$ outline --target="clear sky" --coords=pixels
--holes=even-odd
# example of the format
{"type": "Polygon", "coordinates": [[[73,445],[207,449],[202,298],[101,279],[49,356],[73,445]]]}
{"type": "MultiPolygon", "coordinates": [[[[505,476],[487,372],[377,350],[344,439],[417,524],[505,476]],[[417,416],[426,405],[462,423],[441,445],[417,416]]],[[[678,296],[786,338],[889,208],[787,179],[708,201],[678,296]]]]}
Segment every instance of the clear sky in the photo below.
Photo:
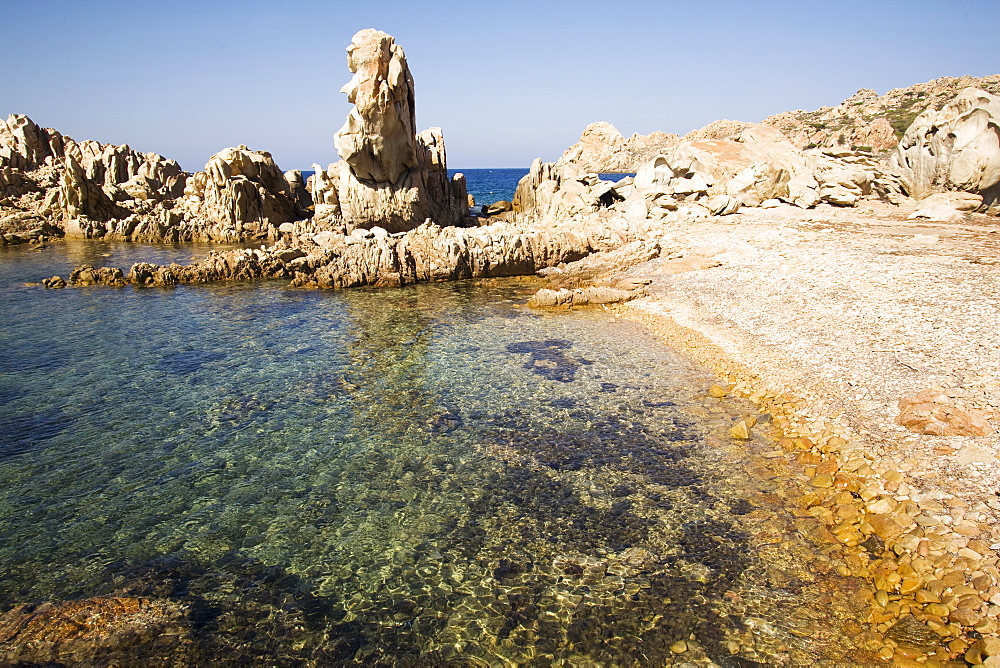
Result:
{"type": "Polygon", "coordinates": [[[862,87],[884,91],[944,76],[1000,74],[1000,0],[785,1],[687,0],[682,2],[562,0],[503,1],[287,0],[0,0],[0,114],[23,113],[76,139],[95,139],[175,157],[187,171],[199,170],[213,152],[240,143],[271,152],[283,170],[336,161],[332,139],[350,108],[339,89],[349,80],[345,50],[355,32],[368,26],[387,31],[404,48],[415,80],[418,127],[443,127],[450,167],[526,167],[535,156],[554,161],[592,121],[610,121],[625,135],[661,130],[681,134],[721,118],[755,122],[780,111],[835,105],[862,87]]]}

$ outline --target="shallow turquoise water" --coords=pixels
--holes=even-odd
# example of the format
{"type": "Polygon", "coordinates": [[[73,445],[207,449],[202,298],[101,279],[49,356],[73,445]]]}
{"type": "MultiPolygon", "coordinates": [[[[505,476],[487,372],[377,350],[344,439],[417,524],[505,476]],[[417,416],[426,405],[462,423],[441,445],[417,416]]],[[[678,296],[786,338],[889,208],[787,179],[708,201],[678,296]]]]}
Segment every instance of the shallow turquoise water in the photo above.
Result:
{"type": "Polygon", "coordinates": [[[390,290],[308,291],[287,289],[281,282],[153,289],[45,289],[24,284],[86,262],[127,267],[133,259],[185,260],[203,249],[67,243],[44,250],[0,249],[0,300],[7,315],[0,340],[0,612],[20,603],[126,593],[176,601],[187,607],[190,638],[184,661],[335,665],[360,662],[381,665],[663,665],[672,661],[671,643],[690,639],[702,659],[818,663],[832,658],[827,646],[850,647],[831,611],[811,602],[808,554],[789,537],[779,574],[768,562],[776,548],[755,543],[756,526],[780,520],[780,512],[760,505],[773,486],[744,473],[755,448],[724,446],[726,429],[747,405],[705,398],[712,377],[661,346],[639,328],[598,311],[539,313],[522,308],[532,285],[523,281],[437,284],[390,290]]]}

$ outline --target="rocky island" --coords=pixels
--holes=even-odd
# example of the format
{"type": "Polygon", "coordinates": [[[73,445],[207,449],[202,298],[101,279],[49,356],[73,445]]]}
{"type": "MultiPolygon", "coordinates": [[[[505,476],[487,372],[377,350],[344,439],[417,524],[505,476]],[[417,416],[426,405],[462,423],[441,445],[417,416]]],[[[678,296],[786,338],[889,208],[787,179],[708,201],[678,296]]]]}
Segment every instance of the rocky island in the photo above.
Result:
{"type": "MultiPolygon", "coordinates": [[[[354,107],[334,140],[341,160],[304,180],[300,172],[281,172],[269,153],[242,146],[222,150],[192,175],[164,156],[69,138],[17,115],[0,124],[0,230],[4,244],[42,244],[60,238],[161,242],[252,242],[258,247],[219,251],[191,264],[138,263],[126,268],[81,266],[68,276],[44,278],[45,287],[140,286],[282,278],[295,288],[342,288],[541,274],[547,283],[527,303],[538,308],[612,304],[619,318],[636,320],[720,376],[711,396],[737,395],[751,400],[756,410],[733,424],[729,435],[737,445],[759,434],[773,445],[761,470],[796,490],[789,512],[800,532],[823,553],[815,568],[865,582],[854,601],[863,611],[856,628],[869,659],[904,666],[999,665],[1000,644],[1000,337],[997,285],[1000,257],[1000,77],[941,79],[884,95],[863,90],[837,107],[775,115],[758,124],[722,121],[682,137],[665,133],[625,138],[609,123],[596,123],[554,164],[536,160],[516,190],[510,211],[490,218],[471,217],[463,176],[449,178],[442,131],[415,128],[414,83],[402,50],[386,33],[364,29],[347,49],[352,78],[343,90],[354,107]],[[601,180],[599,172],[636,173],[616,182],[601,180]]],[[[27,660],[16,634],[59,625],[16,608],[0,618],[0,660],[27,660]]],[[[172,628],[177,612],[127,599],[131,624],[142,609],[172,628]]],[[[50,613],[67,616],[65,604],[52,604],[50,613]]]]}

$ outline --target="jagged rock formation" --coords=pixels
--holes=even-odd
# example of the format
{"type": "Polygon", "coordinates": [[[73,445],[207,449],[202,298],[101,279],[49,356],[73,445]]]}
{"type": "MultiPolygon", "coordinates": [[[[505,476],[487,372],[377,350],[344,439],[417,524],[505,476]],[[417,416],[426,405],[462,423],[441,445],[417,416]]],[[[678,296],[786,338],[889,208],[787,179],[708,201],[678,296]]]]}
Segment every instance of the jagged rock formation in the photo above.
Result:
{"type": "Polygon", "coordinates": [[[683,140],[641,167],[633,180],[626,179],[615,183],[602,181],[594,173],[582,173],[577,163],[542,163],[537,159],[518,186],[514,201],[514,211],[538,219],[551,219],[608,209],[620,211],[632,221],[670,216],[701,216],[733,213],[741,206],[760,206],[767,201],[780,200],[805,208],[824,202],[840,206],[851,206],[863,197],[895,198],[900,195],[899,185],[871,155],[843,150],[800,151],[776,129],[761,125],[741,124],[741,131],[736,139],[683,140]]]}
{"type": "Polygon", "coordinates": [[[871,89],[862,89],[836,107],[824,107],[810,112],[799,110],[784,112],[766,118],[760,123],[780,129],[798,148],[823,147],[869,148],[878,153],[892,150],[916,117],[927,109],[937,109],[949,102],[964,88],[975,87],[993,94],[1000,94],[1000,74],[986,77],[944,77],[910,87],[894,89],[881,96],[871,89]]]}
{"type": "Polygon", "coordinates": [[[34,213],[51,220],[85,217],[101,222],[127,216],[129,211],[119,203],[130,201],[159,201],[177,197],[183,190],[186,177],[176,162],[154,153],[139,153],[126,146],[114,146],[89,140],[78,143],[54,130],[41,128],[24,115],[13,115],[0,122],[0,196],[8,207],[34,213]]]}
{"type": "Polygon", "coordinates": [[[587,126],[578,142],[569,148],[557,162],[560,166],[574,162],[582,172],[607,173],[634,173],[641,165],[676,143],[679,139],[678,135],[661,132],[654,132],[648,135],[634,134],[627,139],[611,124],[606,122],[596,122],[587,126]]]}
{"type": "Polygon", "coordinates": [[[12,116],[0,125],[0,219],[3,244],[21,238],[26,218],[53,224],[59,233],[74,237],[154,242],[274,240],[293,231],[339,231],[379,226],[392,232],[411,230],[429,219],[441,225],[461,225],[467,220],[468,200],[463,176],[448,177],[445,148],[441,130],[435,127],[416,134],[412,82],[404,54],[389,35],[373,30],[359,31],[348,50],[348,62],[354,77],[344,90],[355,107],[335,139],[342,160],[326,170],[318,169],[308,185],[297,170],[283,174],[269,153],[242,146],[224,149],[210,158],[203,171],[188,175],[174,162],[156,154],[142,154],[125,147],[87,141],[77,143],[53,130],[42,129],[24,116],[12,116]]]}
{"type": "Polygon", "coordinates": [[[142,154],[129,148],[87,140],[78,143],[55,130],[41,128],[25,116],[15,115],[0,123],[0,233],[17,234],[16,222],[29,218],[44,222],[60,236],[154,242],[203,241],[235,241],[254,238],[277,238],[280,224],[296,220],[306,214],[305,188],[300,184],[300,192],[284,177],[269,155],[242,147],[226,149],[211,158],[204,171],[189,175],[174,161],[153,153],[142,154]]]}
{"type": "Polygon", "coordinates": [[[890,168],[897,172],[905,190],[910,195],[919,199],[943,190],[958,190],[981,194],[987,206],[997,206],[1000,199],[1000,97],[975,88],[966,88],[939,111],[929,109],[918,116],[909,128],[890,158],[890,168]]]}
{"type": "Polygon", "coordinates": [[[193,217],[202,220],[222,238],[242,239],[253,238],[276,238],[278,227],[283,223],[295,221],[302,213],[292,192],[293,186],[274,162],[270,154],[263,151],[253,151],[242,145],[235,148],[227,148],[211,157],[202,172],[195,173],[189,180],[185,189],[185,210],[193,217]]]}
{"type": "Polygon", "coordinates": [[[388,34],[367,28],[357,33],[348,49],[348,66],[354,77],[342,90],[354,107],[334,140],[341,159],[338,175],[325,174],[322,180],[328,184],[335,181],[341,214],[348,227],[370,228],[378,225],[391,232],[413,229],[429,218],[442,225],[460,225],[468,213],[464,177],[448,178],[443,137],[440,128],[432,128],[417,135],[415,129],[414,86],[403,51],[388,34]]]}
{"type": "Polygon", "coordinates": [[[576,164],[571,162],[563,165],[556,163],[543,163],[537,158],[532,164],[528,174],[519,181],[512,204],[513,211],[528,213],[536,217],[546,218],[563,217],[596,211],[621,199],[610,182],[602,181],[595,173],[583,173],[576,164]]]}

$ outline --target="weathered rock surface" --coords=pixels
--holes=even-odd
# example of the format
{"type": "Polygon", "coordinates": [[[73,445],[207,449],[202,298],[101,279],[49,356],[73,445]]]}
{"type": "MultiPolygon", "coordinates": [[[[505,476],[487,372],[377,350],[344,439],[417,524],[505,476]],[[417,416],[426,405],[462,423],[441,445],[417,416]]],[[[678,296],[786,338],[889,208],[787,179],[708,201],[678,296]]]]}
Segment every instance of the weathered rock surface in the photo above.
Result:
{"type": "Polygon", "coordinates": [[[782,201],[807,209],[823,202],[837,206],[853,206],[862,198],[897,200],[903,195],[898,181],[870,154],[842,149],[800,151],[777,130],[767,126],[724,121],[707,135],[714,136],[740,131],[733,139],[684,139],[640,167],[635,177],[614,183],[600,180],[596,174],[584,172],[576,162],[543,163],[537,159],[517,187],[513,204],[514,211],[541,220],[587,214],[605,209],[622,212],[633,224],[645,219],[675,220],[735,213],[742,206],[776,206],[782,201]]]}
{"type": "MultiPolygon", "coordinates": [[[[414,85],[403,51],[388,34],[367,28],[357,33],[348,49],[348,66],[354,77],[342,90],[354,107],[334,141],[342,159],[336,179],[337,197],[343,218],[349,227],[369,228],[379,226],[391,232],[407,231],[416,227],[429,218],[441,225],[461,224],[467,214],[467,198],[464,177],[448,178],[444,142],[440,128],[432,128],[417,135],[415,128],[414,85]]],[[[334,177],[328,173],[323,179],[331,183],[334,177]]]]}
{"type": "MultiPolygon", "coordinates": [[[[540,269],[578,260],[596,251],[608,251],[628,243],[644,232],[622,224],[576,229],[570,225],[541,229],[504,223],[478,228],[442,228],[432,223],[425,224],[407,233],[391,234],[382,228],[356,229],[346,236],[323,231],[298,240],[294,246],[285,241],[270,247],[210,253],[209,257],[195,264],[162,266],[137,262],[127,273],[115,268],[82,267],[74,270],[68,282],[73,286],[134,284],[142,286],[269,278],[291,279],[293,287],[341,288],[366,285],[398,286],[417,282],[536,274],[540,269]]],[[[656,242],[642,242],[648,246],[632,251],[633,255],[647,259],[660,251],[656,242]]]]}
{"type": "Polygon", "coordinates": [[[919,199],[943,190],[959,190],[982,194],[986,205],[996,205],[1000,199],[1000,97],[975,88],[968,88],[962,91],[939,111],[930,109],[920,114],[906,132],[890,159],[890,167],[896,170],[907,194],[919,199]]]}
{"type": "Polygon", "coordinates": [[[7,207],[23,212],[30,212],[52,222],[85,217],[100,222],[127,217],[130,212],[123,204],[127,202],[155,202],[179,196],[183,190],[186,177],[176,162],[153,153],[142,154],[124,146],[115,146],[88,140],[78,143],[54,130],[41,128],[24,115],[12,115],[5,121],[0,120],[0,198],[7,207]]]}
{"type": "Polygon", "coordinates": [[[661,132],[654,132],[648,135],[634,134],[627,139],[611,124],[606,122],[595,122],[586,127],[578,142],[569,148],[557,162],[561,165],[573,163],[583,172],[606,173],[633,173],[644,163],[675,144],[679,139],[678,135],[661,132]]]}
{"type": "Polygon", "coordinates": [[[0,232],[18,234],[17,221],[28,216],[50,225],[50,236],[157,242],[198,241],[235,241],[254,238],[277,238],[277,227],[306,215],[308,195],[300,183],[290,183],[266,152],[252,151],[244,146],[226,149],[211,158],[204,171],[191,175],[184,173],[176,162],[153,153],[142,154],[124,146],[115,146],[88,140],[78,143],[52,129],[42,129],[25,116],[12,116],[0,124],[0,232]]]}
{"type": "Polygon", "coordinates": [[[584,172],[574,163],[544,163],[537,159],[532,164],[527,175],[519,181],[512,204],[513,211],[543,218],[558,218],[593,212],[606,208],[623,199],[618,193],[615,184],[600,179],[597,174],[584,172]]]}
{"type": "Polygon", "coordinates": [[[278,167],[268,152],[251,150],[246,145],[233,148],[226,148],[210,158],[203,171],[195,173],[188,181],[184,192],[185,198],[180,209],[212,228],[218,238],[235,239],[276,238],[280,224],[293,221],[304,215],[298,197],[303,193],[292,194],[293,186],[278,167]]]}
{"type": "Polygon", "coordinates": [[[736,139],[683,140],[672,150],[645,165],[636,175],[635,188],[649,198],[704,199],[707,207],[715,215],[731,213],[741,206],[760,206],[767,201],[780,200],[805,208],[812,207],[821,201],[840,206],[851,206],[862,197],[874,195],[885,196],[899,191],[891,177],[883,172],[875,161],[861,154],[843,152],[836,156],[818,151],[800,151],[773,128],[759,125],[744,127],[736,139]]]}
{"type": "Polygon", "coordinates": [[[528,306],[534,308],[571,307],[575,306],[600,305],[624,302],[645,295],[641,292],[607,287],[595,286],[583,288],[569,289],[563,288],[556,290],[544,288],[537,291],[528,301],[528,306]]]}
{"type": "Polygon", "coordinates": [[[375,30],[359,31],[348,50],[348,64],[354,76],[344,90],[355,106],[335,140],[342,160],[325,170],[318,168],[307,185],[297,170],[283,174],[269,153],[242,146],[224,149],[210,158],[203,171],[188,175],[174,162],[156,154],[141,154],[125,146],[107,145],[92,141],[76,142],[53,130],[41,128],[25,116],[12,116],[0,125],[0,224],[0,234],[17,235],[1,243],[16,243],[22,236],[13,216],[31,215],[56,227],[60,236],[153,242],[274,240],[293,231],[340,231],[378,226],[395,233],[412,229],[429,219],[443,226],[465,224],[468,220],[468,198],[463,175],[448,176],[444,140],[438,127],[416,134],[412,80],[403,52],[389,35],[375,30]]]}

